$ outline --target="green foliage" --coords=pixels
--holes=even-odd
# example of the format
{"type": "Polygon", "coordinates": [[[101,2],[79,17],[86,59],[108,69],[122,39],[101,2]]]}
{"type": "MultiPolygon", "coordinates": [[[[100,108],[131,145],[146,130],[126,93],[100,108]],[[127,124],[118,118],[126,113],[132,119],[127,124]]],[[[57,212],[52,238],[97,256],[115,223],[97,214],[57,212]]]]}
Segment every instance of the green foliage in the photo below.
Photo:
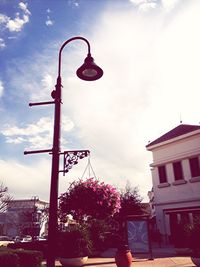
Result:
{"type": "Polygon", "coordinates": [[[58,237],[57,256],[60,257],[70,258],[75,257],[81,257],[90,255],[92,250],[92,243],[90,239],[88,230],[86,226],[84,225],[75,225],[77,226],[72,226],[67,228],[67,231],[63,232],[60,232],[58,237]]]}
{"type": "Polygon", "coordinates": [[[125,190],[120,193],[113,187],[90,177],[87,181],[79,180],[72,183],[67,191],[59,197],[59,216],[61,221],[65,222],[68,214],[72,214],[74,219],[78,220],[79,226],[76,226],[74,230],[70,229],[59,237],[58,256],[72,257],[73,256],[84,256],[92,254],[95,255],[109,247],[118,246],[125,237],[125,230],[122,228],[121,223],[126,216],[129,215],[141,214],[142,212],[141,202],[142,200],[138,192],[138,188],[132,188],[128,182],[125,189],[125,190]],[[87,228],[87,232],[90,239],[89,244],[86,237],[82,238],[77,238],[77,227],[80,227],[79,231],[87,228]],[[90,250],[87,254],[81,249],[80,244],[84,240],[89,246],[90,250]]]}
{"type": "Polygon", "coordinates": [[[0,252],[0,266],[5,267],[27,267],[28,264],[28,267],[41,267],[42,255],[40,252],[36,251],[32,251],[17,249],[16,250],[12,249],[1,249],[0,252]]]}
{"type": "Polygon", "coordinates": [[[185,233],[187,240],[188,245],[192,250],[194,254],[198,254],[199,257],[200,255],[200,217],[196,217],[198,218],[195,218],[193,223],[186,224],[184,228],[185,233]]]}
{"type": "Polygon", "coordinates": [[[124,217],[128,215],[137,215],[142,214],[142,208],[141,203],[142,199],[140,195],[139,196],[139,191],[137,187],[132,187],[129,181],[128,181],[124,190],[121,190],[120,199],[121,197],[121,208],[119,211],[119,215],[120,217],[124,217]]]}
{"type": "Polygon", "coordinates": [[[110,231],[109,226],[105,221],[105,220],[92,219],[87,222],[87,225],[90,236],[93,246],[93,250],[97,252],[100,251],[105,250],[105,244],[106,234],[110,231]]]}
{"type": "Polygon", "coordinates": [[[11,249],[20,249],[36,251],[40,251],[45,259],[47,256],[47,246],[48,248],[47,241],[45,240],[38,240],[36,241],[26,242],[12,243],[8,244],[8,246],[7,247],[11,249]]]}
{"type": "Polygon", "coordinates": [[[12,253],[5,250],[1,250],[0,253],[0,266],[5,267],[20,267],[19,263],[19,259],[17,255],[12,253]]]}
{"type": "Polygon", "coordinates": [[[0,212],[4,212],[6,210],[8,202],[12,199],[8,192],[8,187],[4,186],[4,185],[1,181],[0,184],[0,212]]]}
{"type": "Polygon", "coordinates": [[[41,267],[42,257],[42,253],[41,253],[38,251],[21,250],[15,250],[14,253],[15,254],[18,256],[19,260],[20,267],[27,267],[27,262],[29,267],[41,267]]]}

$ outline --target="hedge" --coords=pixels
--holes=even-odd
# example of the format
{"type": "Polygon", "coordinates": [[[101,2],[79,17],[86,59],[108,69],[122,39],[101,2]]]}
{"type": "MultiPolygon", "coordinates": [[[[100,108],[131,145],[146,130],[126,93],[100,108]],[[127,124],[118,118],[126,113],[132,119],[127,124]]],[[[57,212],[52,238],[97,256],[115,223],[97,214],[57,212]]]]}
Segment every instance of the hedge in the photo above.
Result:
{"type": "Polygon", "coordinates": [[[5,267],[20,267],[19,262],[19,257],[15,254],[9,252],[5,250],[6,251],[0,251],[0,266],[5,267]]]}
{"type": "Polygon", "coordinates": [[[48,248],[47,241],[45,240],[42,240],[38,241],[27,242],[11,243],[6,246],[11,249],[19,249],[39,251],[40,251],[45,259],[47,256],[47,246],[48,248]]]}
{"type": "Polygon", "coordinates": [[[0,266],[5,267],[27,267],[27,263],[29,267],[41,267],[42,257],[42,253],[38,251],[32,251],[19,249],[13,250],[15,249],[4,249],[0,250],[0,266]]]}

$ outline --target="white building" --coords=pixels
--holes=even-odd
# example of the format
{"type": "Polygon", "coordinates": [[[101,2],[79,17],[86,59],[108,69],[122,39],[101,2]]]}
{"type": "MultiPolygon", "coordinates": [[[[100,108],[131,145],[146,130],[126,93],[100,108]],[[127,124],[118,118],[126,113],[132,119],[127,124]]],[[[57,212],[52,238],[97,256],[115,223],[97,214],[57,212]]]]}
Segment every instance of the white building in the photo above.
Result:
{"type": "Polygon", "coordinates": [[[26,235],[30,235],[39,236],[41,233],[41,228],[45,229],[44,234],[46,229],[44,228],[43,224],[47,222],[46,214],[46,210],[48,206],[47,202],[39,200],[37,197],[34,197],[30,199],[10,200],[8,203],[6,212],[0,214],[0,223],[1,231],[3,235],[7,235],[12,237],[26,235]]]}
{"type": "Polygon", "coordinates": [[[200,217],[200,125],[188,125],[180,124],[180,125],[163,135],[146,146],[147,150],[152,152],[153,156],[153,163],[150,165],[152,173],[153,189],[153,204],[155,208],[156,220],[157,226],[160,232],[167,242],[174,239],[177,224],[181,222],[183,223],[192,222],[195,217],[200,217]]]}

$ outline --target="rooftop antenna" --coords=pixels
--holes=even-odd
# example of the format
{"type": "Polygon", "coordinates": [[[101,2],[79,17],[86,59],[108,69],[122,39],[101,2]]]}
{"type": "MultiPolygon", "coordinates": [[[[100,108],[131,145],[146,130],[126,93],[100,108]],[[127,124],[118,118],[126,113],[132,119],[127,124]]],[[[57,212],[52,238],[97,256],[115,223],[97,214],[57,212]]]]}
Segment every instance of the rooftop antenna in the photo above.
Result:
{"type": "Polygon", "coordinates": [[[181,113],[180,114],[180,124],[182,124],[182,120],[181,113]]]}

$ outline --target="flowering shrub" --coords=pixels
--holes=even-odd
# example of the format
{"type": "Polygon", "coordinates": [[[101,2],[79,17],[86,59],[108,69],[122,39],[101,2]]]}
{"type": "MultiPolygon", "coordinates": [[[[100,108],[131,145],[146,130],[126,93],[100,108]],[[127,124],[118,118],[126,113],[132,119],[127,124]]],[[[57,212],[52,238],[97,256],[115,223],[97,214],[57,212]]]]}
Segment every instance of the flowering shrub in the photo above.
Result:
{"type": "Polygon", "coordinates": [[[90,178],[85,181],[81,179],[72,183],[67,191],[60,196],[59,201],[59,215],[60,219],[64,222],[67,214],[72,214],[74,218],[78,220],[82,220],[88,217],[88,216],[97,219],[104,219],[115,214],[115,213],[119,212],[120,206],[120,195],[118,191],[112,186],[93,178],[90,178]]]}

